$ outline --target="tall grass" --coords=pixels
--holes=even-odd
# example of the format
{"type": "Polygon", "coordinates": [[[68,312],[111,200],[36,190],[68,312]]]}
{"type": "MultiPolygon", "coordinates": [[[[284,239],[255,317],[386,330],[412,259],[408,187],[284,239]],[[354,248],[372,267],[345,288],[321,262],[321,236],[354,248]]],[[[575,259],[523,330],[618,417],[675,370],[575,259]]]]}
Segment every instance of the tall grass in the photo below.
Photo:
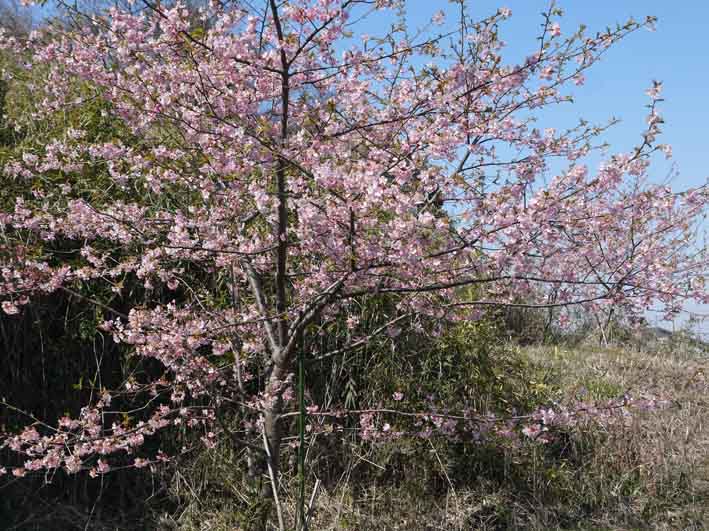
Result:
{"type": "MultiPolygon", "coordinates": [[[[504,409],[506,403],[527,408],[555,401],[606,400],[629,392],[670,398],[672,408],[636,413],[631,420],[608,429],[590,422],[568,430],[552,444],[533,443],[509,444],[494,439],[479,444],[459,443],[441,439],[401,440],[374,445],[360,441],[355,435],[341,437],[321,432],[310,437],[307,457],[309,489],[322,479],[309,529],[406,530],[539,530],[564,529],[603,530],[709,530],[709,447],[707,358],[700,349],[655,342],[653,349],[632,347],[558,346],[499,347],[489,352],[489,368],[479,353],[466,353],[479,364],[473,373],[458,372],[477,388],[469,389],[485,407],[504,409]]],[[[270,508],[240,474],[240,457],[224,446],[199,457],[188,472],[179,474],[173,484],[173,492],[182,510],[162,517],[163,527],[182,530],[271,529],[270,508]]],[[[284,480],[286,519],[294,523],[297,487],[294,462],[284,480]]],[[[446,393],[461,393],[466,388],[450,374],[446,393]]],[[[405,369],[397,375],[396,385],[411,393],[405,369]]],[[[378,385],[390,386],[393,373],[386,369],[387,379],[368,383],[379,393],[378,385]]],[[[446,356],[462,348],[459,337],[445,347],[446,356]]]]}

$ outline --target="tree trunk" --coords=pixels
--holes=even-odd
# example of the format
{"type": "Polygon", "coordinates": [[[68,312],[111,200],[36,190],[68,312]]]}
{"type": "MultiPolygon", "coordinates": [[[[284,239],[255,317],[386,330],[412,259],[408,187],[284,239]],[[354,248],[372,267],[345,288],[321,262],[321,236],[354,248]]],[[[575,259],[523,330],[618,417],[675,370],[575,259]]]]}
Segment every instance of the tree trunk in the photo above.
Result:
{"type": "Polygon", "coordinates": [[[272,488],[277,488],[280,472],[280,446],[282,438],[282,433],[280,423],[280,417],[283,408],[282,389],[282,382],[286,372],[284,366],[274,366],[273,372],[270,375],[266,390],[268,396],[272,397],[270,404],[264,413],[264,424],[263,428],[268,447],[268,451],[270,463],[271,468],[276,484],[272,486],[270,481],[263,482],[262,495],[269,497],[273,496],[272,488]]]}

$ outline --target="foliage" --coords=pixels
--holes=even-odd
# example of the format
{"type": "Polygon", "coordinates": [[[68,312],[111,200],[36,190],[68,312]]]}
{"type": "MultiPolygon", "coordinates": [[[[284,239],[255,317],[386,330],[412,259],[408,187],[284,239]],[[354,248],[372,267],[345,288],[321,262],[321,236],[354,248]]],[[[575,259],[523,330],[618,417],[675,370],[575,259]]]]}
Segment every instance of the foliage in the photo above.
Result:
{"type": "MultiPolygon", "coordinates": [[[[462,7],[452,41],[434,30],[415,35],[399,24],[383,36],[354,38],[349,21],[403,5],[390,1],[270,0],[191,6],[171,2],[97,9],[91,16],[64,5],[80,24],[57,21],[30,35],[4,36],[1,46],[20,60],[4,68],[4,100],[2,170],[0,297],[5,320],[16,324],[31,315],[46,297],[82,300],[77,321],[59,329],[78,345],[114,341],[113,369],[70,382],[86,399],[54,422],[30,404],[31,424],[2,436],[1,447],[25,461],[0,470],[13,476],[86,473],[95,478],[126,466],[151,470],[202,443],[207,449],[228,444],[239,456],[242,472],[267,502],[255,512],[257,520],[274,508],[283,529],[281,473],[298,463],[298,525],[305,527],[306,439],[331,440],[328,461],[342,448],[406,438],[417,453],[432,429],[472,471],[482,463],[497,463],[503,443],[490,447],[487,462],[473,443],[501,434],[498,423],[525,412],[506,429],[552,447],[592,409],[597,417],[627,404],[553,406],[548,374],[529,378],[529,367],[498,342],[501,310],[549,310],[544,327],[565,325],[575,305],[597,312],[617,308],[632,317],[657,300],[672,314],[689,298],[706,301],[706,260],[693,251],[693,229],[708,205],[705,187],[679,193],[651,183],[647,172],[653,153],[672,151],[659,143],[661,83],[651,85],[647,128],[637,149],[608,157],[594,173],[584,162],[604,128],[583,122],[569,131],[539,130],[531,124],[540,108],[568,101],[567,86],[583,84],[584,74],[614,43],[654,20],[632,21],[589,37],[583,29],[561,33],[561,11],[553,5],[543,16],[543,32],[533,54],[517,65],[504,62],[499,31],[511,12],[506,8],[475,22],[462,7]],[[547,183],[543,176],[558,158],[569,164],[547,183]]],[[[608,395],[614,390],[598,382],[593,392],[608,395]]]]}
{"type": "MultiPolygon", "coordinates": [[[[520,381],[547,378],[548,395],[542,398],[529,388],[527,400],[533,407],[547,403],[549,395],[556,400],[573,400],[591,379],[601,387],[640,390],[672,396],[681,407],[646,412],[621,429],[607,430],[593,423],[567,432],[566,438],[547,446],[528,442],[516,447],[494,440],[479,445],[457,444],[443,437],[425,441],[400,440],[374,445],[353,440],[345,447],[327,442],[327,434],[314,435],[310,448],[314,476],[323,481],[311,529],[392,529],[404,525],[416,530],[435,528],[495,530],[512,529],[542,530],[555,529],[705,529],[708,516],[704,502],[709,474],[702,449],[709,433],[697,411],[706,409],[700,396],[708,381],[695,375],[697,363],[707,365],[702,359],[688,358],[682,350],[659,355],[628,350],[548,347],[525,347],[508,353],[520,381]]],[[[206,521],[214,529],[229,529],[237,520],[244,529],[260,529],[263,522],[253,517],[263,499],[243,482],[242,469],[227,446],[220,446],[186,467],[185,477],[199,477],[189,487],[180,482],[179,499],[183,509],[162,518],[177,529],[196,530],[206,521]]],[[[294,468],[284,469],[284,481],[290,485],[297,481],[294,468]]],[[[288,497],[285,506],[292,519],[297,501],[288,497]]],[[[505,391],[494,397],[503,399],[505,391]]]]}

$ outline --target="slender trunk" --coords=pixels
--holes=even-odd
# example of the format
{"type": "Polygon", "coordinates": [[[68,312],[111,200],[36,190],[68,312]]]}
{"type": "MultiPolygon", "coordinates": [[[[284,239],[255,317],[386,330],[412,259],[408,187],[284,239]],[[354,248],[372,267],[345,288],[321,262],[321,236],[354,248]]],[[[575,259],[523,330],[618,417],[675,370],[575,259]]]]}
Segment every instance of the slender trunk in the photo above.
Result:
{"type": "Polygon", "coordinates": [[[597,322],[598,327],[600,332],[599,341],[599,346],[603,347],[607,347],[608,346],[608,342],[604,326],[602,322],[596,313],[594,313],[594,316],[597,322]]]}
{"type": "MultiPolygon", "coordinates": [[[[276,489],[280,471],[279,462],[280,443],[283,438],[279,421],[283,406],[281,386],[289,365],[290,357],[284,351],[289,339],[287,311],[288,307],[287,282],[288,237],[287,170],[287,161],[279,157],[276,165],[275,180],[278,199],[276,236],[277,240],[275,282],[275,302],[277,317],[275,334],[272,356],[273,368],[265,390],[271,401],[264,415],[264,432],[270,454],[270,465],[276,489]]],[[[281,49],[280,53],[281,63],[281,99],[280,148],[287,146],[290,90],[289,66],[285,51],[281,49]]],[[[274,24],[279,42],[284,42],[284,36],[275,0],[269,1],[274,24]]]]}
{"type": "MultiPolygon", "coordinates": [[[[282,439],[282,433],[279,418],[283,411],[283,402],[280,389],[282,385],[282,380],[286,373],[285,366],[274,366],[273,371],[270,376],[266,389],[267,395],[273,397],[270,405],[264,413],[264,424],[263,428],[268,446],[270,457],[270,463],[273,474],[278,482],[280,470],[280,446],[282,439]]],[[[271,485],[266,481],[262,490],[263,495],[272,496],[271,485]]]]}

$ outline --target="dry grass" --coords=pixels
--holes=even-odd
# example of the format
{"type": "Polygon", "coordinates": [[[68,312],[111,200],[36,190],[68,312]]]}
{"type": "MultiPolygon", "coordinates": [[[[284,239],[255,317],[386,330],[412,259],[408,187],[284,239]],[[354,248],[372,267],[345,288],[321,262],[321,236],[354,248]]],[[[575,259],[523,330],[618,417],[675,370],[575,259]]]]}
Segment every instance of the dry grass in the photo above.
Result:
{"type": "MultiPolygon", "coordinates": [[[[649,351],[584,346],[571,348],[553,347],[525,347],[519,353],[530,361],[534,375],[553,374],[553,395],[560,400],[615,398],[627,391],[670,398],[675,406],[665,410],[639,413],[630,424],[614,430],[584,429],[570,434],[563,453],[531,444],[515,449],[477,448],[470,450],[439,441],[375,448],[351,442],[334,452],[346,461],[339,463],[338,475],[327,482],[319,496],[311,530],[501,530],[698,530],[709,529],[709,358],[697,350],[677,348],[649,351]]],[[[264,501],[246,491],[234,473],[240,464],[222,453],[203,464],[202,485],[182,479],[182,491],[191,499],[163,528],[191,530],[275,529],[272,522],[259,519],[264,501]],[[211,485],[220,484],[221,494],[210,499],[215,490],[204,487],[208,477],[211,485]]],[[[294,478],[286,479],[284,507],[288,521],[293,522],[295,501],[286,494],[296,492],[294,478]]]]}
{"type": "Polygon", "coordinates": [[[709,529],[709,377],[709,358],[689,345],[676,345],[671,349],[651,344],[649,349],[642,350],[613,348],[605,349],[586,347],[574,349],[552,348],[527,348],[527,355],[537,362],[554,368],[560,378],[560,386],[568,397],[587,391],[599,399],[609,398],[617,392],[646,393],[671,399],[674,406],[667,410],[639,415],[625,432],[614,433],[598,446],[596,454],[601,466],[614,465],[620,475],[616,479],[608,478],[610,488],[618,486],[617,480],[625,475],[637,474],[636,495],[629,497],[623,514],[599,516],[597,522],[590,522],[586,529],[663,529],[672,530],[709,529]],[[612,519],[622,515],[636,522],[624,527],[612,519]]]}

